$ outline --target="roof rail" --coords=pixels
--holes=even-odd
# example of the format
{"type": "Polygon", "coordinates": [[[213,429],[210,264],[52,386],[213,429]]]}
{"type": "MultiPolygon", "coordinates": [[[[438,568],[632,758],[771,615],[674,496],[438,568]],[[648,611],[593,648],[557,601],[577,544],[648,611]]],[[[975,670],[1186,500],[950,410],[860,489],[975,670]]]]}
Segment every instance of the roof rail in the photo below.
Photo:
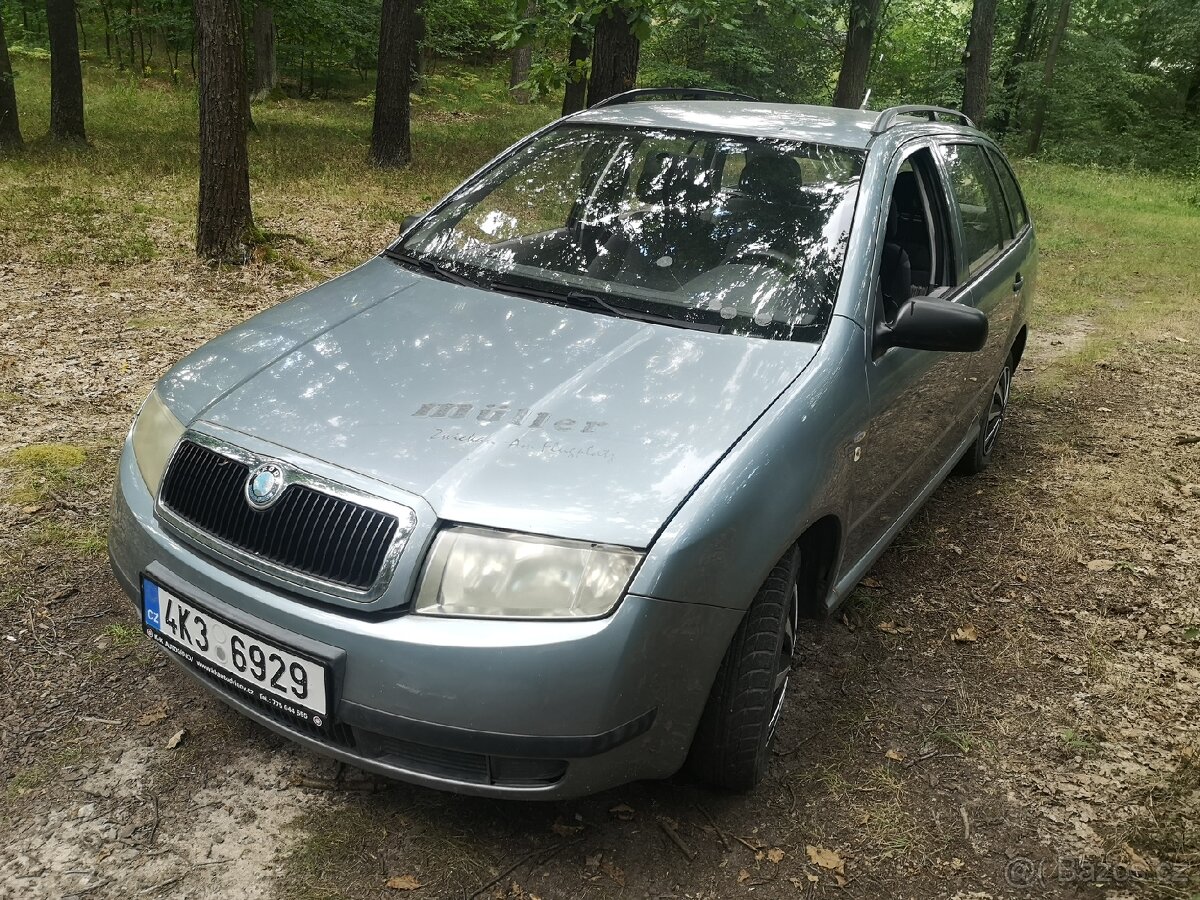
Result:
{"type": "Polygon", "coordinates": [[[667,99],[696,100],[724,100],[756,102],[757,98],[745,94],[700,88],[682,87],[661,87],[636,89],[617,94],[599,101],[591,106],[593,109],[630,103],[656,97],[667,99]]]}
{"type": "Polygon", "coordinates": [[[899,117],[908,115],[919,116],[927,116],[931,122],[939,122],[939,116],[946,116],[960,119],[963,124],[969,127],[974,127],[972,120],[965,114],[959,111],[937,106],[916,104],[914,105],[902,105],[889,108],[881,112],[871,128],[871,133],[877,135],[886,131],[894,125],[899,117]]]}

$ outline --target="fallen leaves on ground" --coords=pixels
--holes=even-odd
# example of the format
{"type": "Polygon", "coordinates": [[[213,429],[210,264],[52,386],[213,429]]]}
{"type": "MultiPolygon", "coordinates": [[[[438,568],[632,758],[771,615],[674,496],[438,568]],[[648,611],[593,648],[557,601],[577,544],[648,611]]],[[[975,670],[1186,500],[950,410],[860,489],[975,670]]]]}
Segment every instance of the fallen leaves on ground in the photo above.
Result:
{"type": "Polygon", "coordinates": [[[913,631],[912,626],[902,625],[898,625],[892,621],[885,621],[878,624],[878,629],[883,632],[894,635],[909,634],[913,631]]]}
{"type": "Polygon", "coordinates": [[[411,891],[422,887],[422,883],[414,876],[410,874],[406,874],[389,878],[386,883],[386,888],[397,891],[411,891]]]}
{"type": "Polygon", "coordinates": [[[821,868],[840,874],[844,874],[845,863],[839,852],[835,850],[813,845],[806,845],[806,852],[809,862],[821,868]]]}
{"type": "Polygon", "coordinates": [[[187,729],[180,729],[169,739],[166,745],[166,749],[176,749],[183,741],[187,734],[187,729]]]}
{"type": "Polygon", "coordinates": [[[978,631],[974,625],[969,623],[960,627],[953,632],[951,636],[953,641],[957,643],[974,643],[978,641],[978,631]]]}
{"type": "Polygon", "coordinates": [[[601,870],[610,878],[619,885],[625,887],[625,874],[622,869],[607,860],[602,860],[600,864],[601,870]]]}

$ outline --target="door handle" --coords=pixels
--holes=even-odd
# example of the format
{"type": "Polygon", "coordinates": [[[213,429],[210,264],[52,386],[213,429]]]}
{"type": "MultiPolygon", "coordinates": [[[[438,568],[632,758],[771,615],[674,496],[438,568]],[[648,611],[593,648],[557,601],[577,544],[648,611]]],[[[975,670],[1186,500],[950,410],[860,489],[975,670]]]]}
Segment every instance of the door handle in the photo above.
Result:
{"type": "Polygon", "coordinates": [[[1015,294],[1022,290],[1024,283],[1023,276],[1018,272],[1011,286],[1015,294]]]}

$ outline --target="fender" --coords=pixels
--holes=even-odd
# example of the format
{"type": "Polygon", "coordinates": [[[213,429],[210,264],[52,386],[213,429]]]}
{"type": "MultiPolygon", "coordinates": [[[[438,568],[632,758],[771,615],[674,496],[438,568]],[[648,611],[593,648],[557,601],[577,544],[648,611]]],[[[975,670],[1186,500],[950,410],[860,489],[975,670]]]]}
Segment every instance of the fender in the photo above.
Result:
{"type": "Polygon", "coordinates": [[[802,375],[746,433],[676,513],[650,549],[629,591],[662,599],[746,610],[768,572],[811,523],[832,514],[842,523],[850,522],[855,442],[861,422],[866,420],[869,406],[863,357],[863,331],[856,322],[834,315],[820,351],[802,375]]]}

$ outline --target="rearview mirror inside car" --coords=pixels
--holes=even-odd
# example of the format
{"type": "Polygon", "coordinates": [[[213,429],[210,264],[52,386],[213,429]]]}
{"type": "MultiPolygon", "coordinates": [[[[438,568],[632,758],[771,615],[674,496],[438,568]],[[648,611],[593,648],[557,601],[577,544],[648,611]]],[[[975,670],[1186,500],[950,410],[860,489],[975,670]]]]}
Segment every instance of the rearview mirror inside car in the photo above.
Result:
{"type": "Polygon", "coordinates": [[[944,300],[912,298],[901,306],[892,323],[883,323],[876,328],[875,353],[881,354],[892,347],[953,352],[974,352],[983,348],[988,334],[988,319],[984,313],[972,307],[944,300]]]}

